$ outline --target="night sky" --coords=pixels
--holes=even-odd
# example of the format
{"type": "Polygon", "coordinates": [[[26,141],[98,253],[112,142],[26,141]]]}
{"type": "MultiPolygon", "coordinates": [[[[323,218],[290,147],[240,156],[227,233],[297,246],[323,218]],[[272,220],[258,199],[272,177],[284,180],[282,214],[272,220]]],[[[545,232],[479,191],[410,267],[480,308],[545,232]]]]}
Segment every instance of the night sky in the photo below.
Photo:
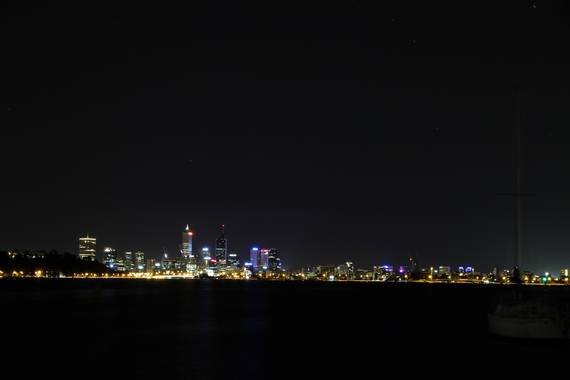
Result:
{"type": "Polygon", "coordinates": [[[225,223],[230,249],[246,257],[252,244],[278,248],[287,267],[354,261],[357,267],[404,262],[411,254],[423,265],[512,265],[512,199],[498,194],[513,192],[512,132],[515,116],[513,89],[520,88],[523,144],[523,192],[536,194],[523,201],[524,235],[523,268],[554,271],[570,264],[570,64],[570,25],[565,2],[530,1],[494,2],[472,1],[438,2],[318,1],[253,1],[161,2],[161,6],[143,2],[130,7],[90,0],[38,8],[1,5],[2,51],[0,78],[0,249],[54,249],[77,253],[77,238],[88,233],[98,238],[98,246],[111,245],[122,251],[140,249],[158,258],[164,246],[174,254],[186,223],[195,231],[195,247],[212,246],[220,224],[225,223]]]}

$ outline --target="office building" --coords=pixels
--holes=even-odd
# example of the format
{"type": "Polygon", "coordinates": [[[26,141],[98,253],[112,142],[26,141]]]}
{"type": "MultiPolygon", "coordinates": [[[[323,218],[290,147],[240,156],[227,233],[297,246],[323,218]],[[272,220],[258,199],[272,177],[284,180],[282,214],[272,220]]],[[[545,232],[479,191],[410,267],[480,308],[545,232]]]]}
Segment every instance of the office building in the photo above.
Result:
{"type": "Polygon", "coordinates": [[[205,267],[209,266],[210,262],[212,258],[210,253],[210,249],[207,247],[203,247],[201,250],[201,257],[204,268],[205,267]]]}
{"type": "Polygon", "coordinates": [[[256,268],[260,267],[261,260],[260,255],[260,251],[258,247],[252,247],[250,251],[250,259],[251,267],[254,269],[258,269],[256,268]]]}
{"type": "Polygon", "coordinates": [[[267,266],[269,270],[275,271],[280,270],[282,265],[278,249],[272,248],[268,250],[268,259],[267,266]]]}
{"type": "Polygon", "coordinates": [[[229,253],[228,255],[227,262],[227,266],[238,267],[239,267],[240,263],[240,260],[238,254],[234,253],[229,253]]]}
{"type": "Polygon", "coordinates": [[[269,259],[270,249],[267,249],[265,248],[260,250],[260,261],[259,263],[261,268],[265,270],[269,268],[269,259]]]}
{"type": "Polygon", "coordinates": [[[156,269],[160,269],[160,264],[159,262],[157,267],[154,265],[157,264],[155,259],[151,258],[147,258],[149,259],[146,259],[146,269],[145,267],[146,272],[151,273],[156,269]]]}
{"type": "Polygon", "coordinates": [[[96,238],[92,238],[87,235],[86,237],[79,238],[79,255],[80,259],[84,260],[95,261],[96,259],[96,238]]]}
{"type": "Polygon", "coordinates": [[[225,226],[223,225],[220,227],[222,228],[221,235],[217,238],[215,248],[215,257],[217,265],[222,265],[222,266],[226,265],[227,261],[227,254],[228,242],[225,236],[225,226]]]}
{"type": "Polygon", "coordinates": [[[103,252],[103,262],[105,266],[109,269],[113,270],[117,270],[116,266],[117,260],[117,250],[111,247],[104,247],[103,252]]]}
{"type": "Polygon", "coordinates": [[[192,247],[193,233],[190,229],[188,224],[182,234],[182,246],[181,253],[182,257],[189,260],[190,259],[194,257],[192,247]]]}
{"type": "Polygon", "coordinates": [[[133,253],[129,251],[125,251],[127,252],[124,252],[124,265],[125,271],[132,271],[134,270],[134,266],[133,253]]]}
{"type": "Polygon", "coordinates": [[[134,270],[138,272],[144,272],[145,270],[145,256],[144,252],[140,251],[136,251],[134,254],[134,270]]]}

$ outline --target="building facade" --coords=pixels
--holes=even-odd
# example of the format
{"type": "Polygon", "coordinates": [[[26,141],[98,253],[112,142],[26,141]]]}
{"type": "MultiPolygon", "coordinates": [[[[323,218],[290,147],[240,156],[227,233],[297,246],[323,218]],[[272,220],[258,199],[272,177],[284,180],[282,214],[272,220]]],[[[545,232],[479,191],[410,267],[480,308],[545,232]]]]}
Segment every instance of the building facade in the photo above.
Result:
{"type": "Polygon", "coordinates": [[[136,251],[134,254],[134,270],[138,272],[144,272],[146,268],[145,256],[144,252],[140,251],[136,251]]]}
{"type": "Polygon", "coordinates": [[[270,248],[268,254],[268,262],[267,266],[269,270],[276,271],[281,269],[282,265],[280,257],[279,252],[276,248],[270,248]]]}
{"type": "Polygon", "coordinates": [[[229,253],[228,255],[227,262],[227,266],[235,267],[239,267],[240,265],[240,259],[238,254],[236,253],[229,253]]]}
{"type": "Polygon", "coordinates": [[[79,238],[79,255],[80,259],[84,260],[95,261],[96,259],[96,239],[88,236],[79,238]]]}
{"type": "Polygon", "coordinates": [[[250,251],[250,259],[251,267],[254,269],[258,268],[261,261],[260,256],[260,251],[258,247],[252,247],[250,251]]]}
{"type": "Polygon", "coordinates": [[[193,233],[190,229],[188,224],[182,234],[182,245],[181,254],[183,258],[190,260],[193,256],[192,243],[193,237],[193,233]]]}
{"type": "Polygon", "coordinates": [[[124,270],[127,271],[133,271],[134,269],[134,265],[133,254],[131,251],[127,251],[125,252],[124,253],[124,270]]]}
{"type": "Polygon", "coordinates": [[[260,268],[265,270],[269,268],[269,259],[270,249],[265,248],[260,250],[260,268]]]}
{"type": "Polygon", "coordinates": [[[225,266],[227,262],[227,256],[228,242],[225,236],[225,226],[223,225],[220,227],[222,228],[221,235],[216,239],[215,252],[215,257],[217,265],[225,266]]]}
{"type": "Polygon", "coordinates": [[[117,270],[116,266],[117,262],[117,250],[111,247],[104,247],[103,252],[103,264],[109,269],[113,270],[117,270]]]}

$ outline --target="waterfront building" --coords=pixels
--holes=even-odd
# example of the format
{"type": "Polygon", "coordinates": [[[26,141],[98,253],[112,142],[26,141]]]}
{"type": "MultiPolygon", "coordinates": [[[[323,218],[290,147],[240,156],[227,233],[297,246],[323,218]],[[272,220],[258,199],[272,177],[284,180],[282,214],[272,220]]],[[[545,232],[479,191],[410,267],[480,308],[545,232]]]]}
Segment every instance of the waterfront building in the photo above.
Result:
{"type": "Polygon", "coordinates": [[[258,247],[252,247],[250,251],[250,258],[251,268],[255,269],[259,267],[260,265],[261,260],[260,257],[260,251],[258,247]]]}
{"type": "Polygon", "coordinates": [[[116,270],[115,265],[117,261],[117,250],[114,248],[110,247],[106,247],[104,248],[103,249],[103,264],[108,268],[112,270],[116,270]]]}
{"type": "Polygon", "coordinates": [[[131,251],[127,251],[125,252],[124,253],[124,265],[125,271],[133,271],[134,269],[134,265],[133,254],[131,251]]]}
{"type": "Polygon", "coordinates": [[[117,258],[114,264],[114,270],[118,272],[124,272],[126,271],[123,257],[117,257],[117,258]]]}
{"type": "Polygon", "coordinates": [[[380,273],[383,274],[388,275],[393,274],[394,270],[393,266],[391,265],[383,265],[379,267],[380,273]]]}
{"type": "Polygon", "coordinates": [[[215,248],[215,257],[217,265],[225,266],[227,262],[227,254],[228,242],[225,236],[225,225],[220,226],[222,230],[221,235],[217,238],[215,248]]]}
{"type": "MultiPolygon", "coordinates": [[[[151,273],[155,270],[155,266],[156,262],[155,259],[151,258],[147,258],[146,261],[146,269],[145,267],[146,272],[151,273]]],[[[160,267],[160,264],[157,266],[160,267]]]]}
{"type": "Polygon", "coordinates": [[[188,224],[182,234],[182,246],[181,253],[182,257],[189,260],[193,258],[192,242],[193,238],[193,233],[190,229],[188,224]]]}
{"type": "Polygon", "coordinates": [[[267,249],[265,248],[260,250],[260,256],[259,254],[260,260],[259,265],[260,263],[260,268],[266,270],[269,268],[269,257],[270,249],[267,249]]]}
{"type": "Polygon", "coordinates": [[[354,278],[354,272],[355,270],[353,262],[346,262],[347,270],[348,273],[347,274],[349,280],[353,280],[354,278]]]}
{"type": "Polygon", "coordinates": [[[117,254],[117,250],[111,247],[104,247],[103,252],[103,263],[107,268],[112,270],[116,270],[117,254]]]}
{"type": "Polygon", "coordinates": [[[210,264],[212,259],[209,247],[203,247],[201,250],[201,256],[202,262],[204,267],[208,267],[210,264]]]}
{"type": "Polygon", "coordinates": [[[282,265],[278,249],[272,248],[268,250],[268,256],[267,261],[268,259],[267,267],[272,271],[276,271],[281,269],[282,265]]]}
{"type": "Polygon", "coordinates": [[[134,254],[134,269],[138,272],[144,272],[145,270],[145,256],[144,252],[140,251],[136,251],[134,254]]]}
{"type": "Polygon", "coordinates": [[[162,263],[157,266],[155,262],[155,269],[161,269],[165,271],[177,272],[178,273],[187,271],[187,260],[180,258],[170,258],[167,256],[162,259],[162,263]]]}
{"type": "Polygon", "coordinates": [[[336,267],[332,265],[319,265],[318,267],[317,265],[315,272],[318,278],[323,279],[328,279],[332,276],[334,279],[335,271],[336,267]]]}
{"type": "Polygon", "coordinates": [[[96,239],[88,236],[79,238],[79,256],[81,260],[96,261],[96,239]]]}
{"type": "Polygon", "coordinates": [[[235,267],[239,267],[240,263],[240,259],[238,254],[236,253],[229,253],[228,256],[227,262],[227,266],[235,267]]]}

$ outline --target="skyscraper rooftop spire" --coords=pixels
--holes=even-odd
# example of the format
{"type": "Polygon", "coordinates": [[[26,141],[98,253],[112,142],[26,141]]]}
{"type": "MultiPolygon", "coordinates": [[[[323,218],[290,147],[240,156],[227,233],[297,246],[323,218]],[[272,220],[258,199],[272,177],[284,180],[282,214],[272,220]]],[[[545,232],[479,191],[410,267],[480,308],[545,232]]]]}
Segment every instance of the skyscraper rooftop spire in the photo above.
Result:
{"type": "Polygon", "coordinates": [[[185,230],[188,231],[189,231],[189,224],[187,224],[185,230]]]}

